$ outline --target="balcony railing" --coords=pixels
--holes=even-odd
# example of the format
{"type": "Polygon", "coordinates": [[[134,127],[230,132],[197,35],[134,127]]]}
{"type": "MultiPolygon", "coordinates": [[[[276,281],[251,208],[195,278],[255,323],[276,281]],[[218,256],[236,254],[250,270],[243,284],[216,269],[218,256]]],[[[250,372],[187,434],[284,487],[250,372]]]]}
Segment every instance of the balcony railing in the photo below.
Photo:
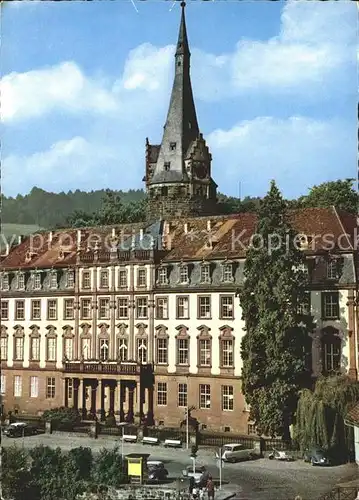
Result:
{"type": "Polygon", "coordinates": [[[147,365],[141,365],[133,363],[100,362],[89,362],[74,361],[70,362],[65,362],[63,368],[65,372],[78,372],[92,374],[96,374],[125,375],[140,375],[142,370],[147,368],[147,365]]]}

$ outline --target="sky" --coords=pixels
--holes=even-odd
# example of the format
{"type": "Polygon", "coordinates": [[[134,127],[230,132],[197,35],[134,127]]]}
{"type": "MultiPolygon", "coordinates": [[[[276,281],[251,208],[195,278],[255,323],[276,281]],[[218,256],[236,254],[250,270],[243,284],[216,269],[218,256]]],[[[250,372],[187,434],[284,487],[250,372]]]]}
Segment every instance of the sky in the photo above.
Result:
{"type": "MultiPolygon", "coordinates": [[[[171,0],[124,0],[85,2],[43,2],[29,1],[2,3],[1,83],[2,151],[2,192],[9,197],[27,193],[35,186],[54,192],[108,188],[125,190],[142,188],[145,163],[145,141],[147,136],[151,144],[160,144],[169,103],[174,67],[174,52],[180,20],[180,4],[171,0]]],[[[188,0],[186,8],[187,28],[191,52],[191,74],[199,124],[212,154],[212,174],[220,192],[234,196],[263,196],[274,178],[287,199],[307,194],[309,187],[326,181],[357,177],[357,11],[355,3],[343,0],[329,2],[290,0],[286,2],[219,0],[208,1],[188,0]]]]}

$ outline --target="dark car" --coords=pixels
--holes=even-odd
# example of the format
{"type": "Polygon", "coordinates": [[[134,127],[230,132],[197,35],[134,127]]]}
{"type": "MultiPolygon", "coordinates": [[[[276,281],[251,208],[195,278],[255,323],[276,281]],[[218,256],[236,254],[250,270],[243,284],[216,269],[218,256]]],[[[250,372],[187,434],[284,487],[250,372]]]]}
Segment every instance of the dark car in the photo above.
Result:
{"type": "Polygon", "coordinates": [[[327,450],[322,449],[324,448],[317,447],[313,447],[306,450],[305,451],[303,457],[304,461],[307,462],[311,463],[313,466],[316,465],[324,466],[333,464],[332,463],[332,458],[327,450]]]}
{"type": "Polygon", "coordinates": [[[3,430],[3,434],[8,437],[13,437],[11,438],[26,436],[33,435],[37,434],[37,429],[35,426],[22,422],[17,422],[11,424],[5,428],[3,430]]]}
{"type": "Polygon", "coordinates": [[[157,482],[166,480],[168,475],[168,472],[165,468],[163,463],[158,461],[151,461],[147,463],[148,471],[148,481],[151,482],[157,482]]]}

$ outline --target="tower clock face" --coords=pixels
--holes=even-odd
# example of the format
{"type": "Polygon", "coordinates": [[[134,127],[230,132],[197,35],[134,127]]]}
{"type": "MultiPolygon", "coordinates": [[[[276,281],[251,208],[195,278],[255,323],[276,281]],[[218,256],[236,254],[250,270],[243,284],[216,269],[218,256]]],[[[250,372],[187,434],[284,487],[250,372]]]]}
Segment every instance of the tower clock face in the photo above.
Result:
{"type": "Polygon", "coordinates": [[[195,170],[196,176],[201,179],[203,179],[207,174],[207,170],[205,166],[205,165],[201,164],[201,163],[196,165],[195,170]]]}

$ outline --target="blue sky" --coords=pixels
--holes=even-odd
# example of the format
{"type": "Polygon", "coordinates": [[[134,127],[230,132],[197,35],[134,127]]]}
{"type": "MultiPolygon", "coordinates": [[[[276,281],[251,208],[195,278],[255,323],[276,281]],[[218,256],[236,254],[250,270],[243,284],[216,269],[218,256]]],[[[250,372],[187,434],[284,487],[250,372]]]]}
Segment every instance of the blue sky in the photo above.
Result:
{"type": "MultiPolygon", "coordinates": [[[[142,188],[145,138],[156,144],[160,142],[172,85],[174,45],[177,38],[181,7],[169,0],[145,1],[116,0],[92,2],[13,2],[2,6],[2,162],[3,192],[7,195],[26,194],[34,185],[55,192],[79,189],[89,190],[107,187],[117,189],[142,188]]],[[[216,0],[211,2],[188,0],[186,9],[187,25],[192,55],[192,79],[200,127],[213,154],[212,172],[221,192],[230,195],[238,195],[240,183],[242,196],[261,196],[267,191],[270,179],[275,178],[286,197],[294,197],[305,194],[310,186],[330,180],[356,176],[357,136],[356,102],[357,98],[357,60],[356,37],[357,11],[355,3],[340,0],[336,2],[298,1],[277,2],[216,0]]]]}

